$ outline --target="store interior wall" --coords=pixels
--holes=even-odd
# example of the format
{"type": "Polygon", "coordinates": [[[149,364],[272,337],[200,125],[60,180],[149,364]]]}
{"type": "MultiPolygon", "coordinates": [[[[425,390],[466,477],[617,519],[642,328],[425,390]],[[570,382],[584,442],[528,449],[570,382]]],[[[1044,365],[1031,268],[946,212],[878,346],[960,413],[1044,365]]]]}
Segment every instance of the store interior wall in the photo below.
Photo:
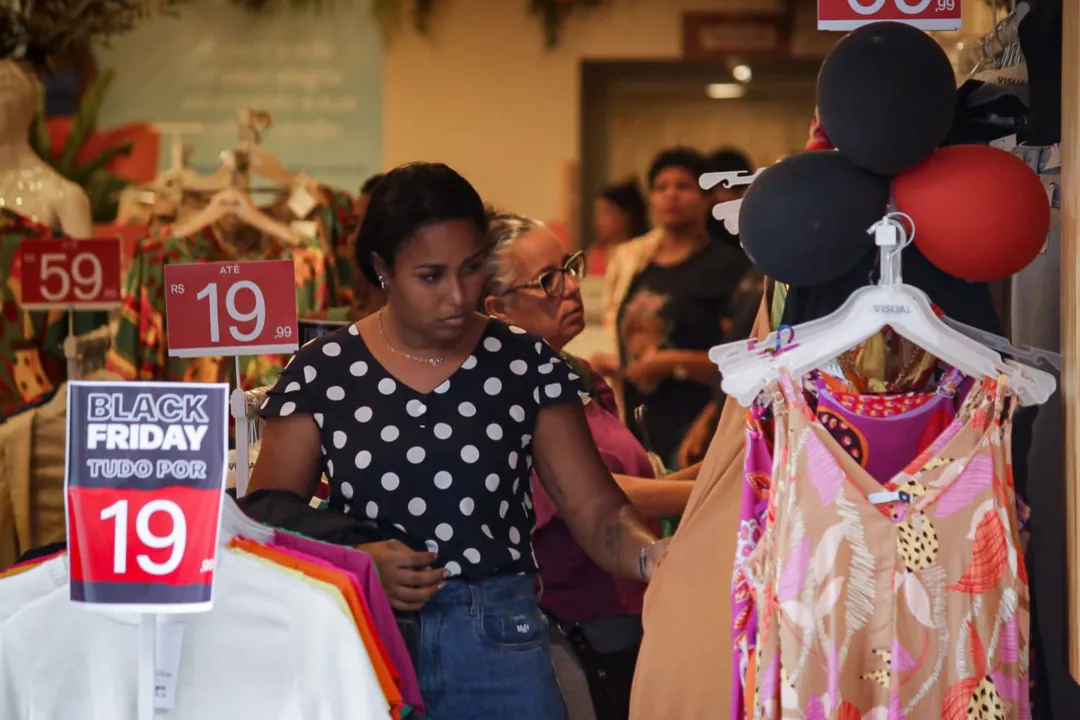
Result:
{"type": "Polygon", "coordinates": [[[382,157],[388,166],[420,158],[445,161],[462,171],[492,203],[546,220],[566,218],[570,203],[565,182],[567,163],[575,161],[579,153],[580,76],[582,59],[636,59],[675,60],[681,56],[681,13],[688,11],[781,11],[785,4],[777,0],[638,0],[614,2],[569,20],[558,47],[545,50],[540,19],[525,12],[526,3],[456,0],[434,12],[429,38],[403,31],[389,42],[384,56],[382,157]]]}
{"type": "Polygon", "coordinates": [[[700,98],[685,97],[657,102],[645,94],[626,93],[613,99],[609,109],[608,130],[611,143],[607,171],[609,180],[634,177],[643,182],[643,175],[655,154],[663,148],[682,145],[708,151],[730,146],[743,150],[756,167],[769,165],[785,156],[801,150],[805,143],[808,112],[813,112],[813,98],[729,101],[700,98]]]}
{"type": "Polygon", "coordinates": [[[135,121],[151,120],[162,134],[160,167],[169,167],[171,141],[178,137],[192,147],[191,168],[204,173],[219,168],[221,151],[235,147],[238,139],[237,112],[246,108],[271,112],[274,121],[262,142],[287,167],[307,172],[311,177],[348,191],[356,191],[364,178],[381,168],[383,49],[378,28],[368,9],[371,0],[347,0],[322,12],[285,5],[255,14],[225,0],[190,0],[176,17],[153,18],[95,51],[99,68],[117,72],[101,109],[100,124],[104,129],[135,121]]]}

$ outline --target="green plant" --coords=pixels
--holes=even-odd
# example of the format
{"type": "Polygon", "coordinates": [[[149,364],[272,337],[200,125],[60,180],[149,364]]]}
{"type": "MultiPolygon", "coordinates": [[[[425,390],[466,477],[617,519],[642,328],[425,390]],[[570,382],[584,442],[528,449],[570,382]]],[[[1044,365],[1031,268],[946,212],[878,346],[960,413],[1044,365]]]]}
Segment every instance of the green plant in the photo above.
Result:
{"type": "Polygon", "coordinates": [[[132,29],[137,22],[156,15],[171,14],[174,8],[189,0],[37,0],[33,2],[0,3],[0,59],[26,60],[42,68],[50,55],[62,54],[74,48],[85,47],[96,41],[107,41],[114,36],[132,29]]]}
{"type": "Polygon", "coordinates": [[[80,161],[79,156],[95,130],[102,103],[116,74],[110,69],[100,73],[86,90],[74,115],[70,132],[61,148],[54,148],[46,122],[43,99],[31,125],[29,142],[34,151],[64,177],[82,187],[90,198],[94,222],[108,222],[116,217],[119,193],[130,183],[108,170],[107,166],[117,158],[131,155],[132,145],[130,140],[105,149],[97,156],[80,161]]]}

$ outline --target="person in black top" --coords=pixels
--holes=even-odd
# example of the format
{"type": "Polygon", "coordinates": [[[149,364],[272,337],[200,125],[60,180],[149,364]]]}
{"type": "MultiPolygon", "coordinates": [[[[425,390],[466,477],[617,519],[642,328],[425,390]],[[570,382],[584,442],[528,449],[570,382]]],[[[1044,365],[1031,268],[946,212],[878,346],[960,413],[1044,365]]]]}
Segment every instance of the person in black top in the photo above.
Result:
{"type": "MultiPolygon", "coordinates": [[[[704,158],[693,149],[677,148],[660,153],[649,170],[650,204],[657,229],[634,243],[640,244],[630,250],[640,257],[623,291],[616,320],[619,357],[613,374],[623,380],[623,406],[628,415],[639,406],[645,407],[644,427],[631,422],[638,435],[670,468],[679,467],[678,451],[684,435],[710,399],[719,371],[706,355],[709,348],[723,341],[728,315],[728,300],[750,264],[740,249],[709,237],[706,227],[706,214],[712,203],[712,196],[701,189],[698,178],[709,168],[704,158]]],[[[605,357],[592,361],[599,371],[609,374],[605,357]]]]}
{"type": "Polygon", "coordinates": [[[267,419],[260,455],[251,480],[252,492],[279,490],[309,499],[322,472],[331,482],[330,511],[363,517],[386,529],[386,537],[404,538],[361,545],[372,556],[395,610],[419,612],[418,673],[429,719],[448,720],[509,716],[519,720],[561,720],[566,715],[544,642],[549,628],[537,604],[530,536],[535,519],[530,490],[530,471],[533,467],[581,546],[608,572],[647,581],[664,549],[612,479],[593,443],[578,394],[578,376],[543,339],[475,312],[483,288],[487,217],[481,199],[466,180],[443,164],[415,163],[391,171],[375,186],[357,242],[357,262],[367,277],[386,291],[387,304],[381,311],[303,346],[267,397],[262,413],[267,419]]]}
{"type": "MultiPolygon", "coordinates": [[[[707,218],[707,226],[710,237],[738,249],[745,259],[747,270],[731,292],[725,317],[723,343],[746,339],[753,328],[764,287],[765,277],[757,268],[753,267],[741,246],[739,235],[729,232],[723,222],[713,218],[711,206],[707,218]]],[[[679,463],[685,467],[703,460],[716,428],[725,398],[718,376],[713,388],[713,398],[704,408],[684,436],[679,452],[679,463]]],[[[745,152],[733,147],[727,147],[717,151],[708,158],[709,172],[737,172],[749,174],[754,172],[753,164],[745,152]]],[[[749,185],[727,188],[720,184],[713,187],[711,193],[715,204],[742,199],[749,185]]]]}

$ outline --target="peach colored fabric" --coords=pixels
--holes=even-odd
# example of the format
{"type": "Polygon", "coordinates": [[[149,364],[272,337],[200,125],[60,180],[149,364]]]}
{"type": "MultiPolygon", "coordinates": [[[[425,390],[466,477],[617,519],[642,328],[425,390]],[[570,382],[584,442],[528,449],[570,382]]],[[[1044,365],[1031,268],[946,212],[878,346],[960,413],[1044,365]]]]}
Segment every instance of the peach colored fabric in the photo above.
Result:
{"type": "MultiPolygon", "coordinates": [[[[728,398],[684,515],[668,551],[646,593],[643,615],[645,633],[639,656],[631,699],[630,720],[717,720],[730,714],[732,668],[730,600],[733,564],[741,503],[745,410],[736,401],[728,398]]],[[[764,298],[751,335],[761,338],[770,331],[768,308],[764,298]]]]}

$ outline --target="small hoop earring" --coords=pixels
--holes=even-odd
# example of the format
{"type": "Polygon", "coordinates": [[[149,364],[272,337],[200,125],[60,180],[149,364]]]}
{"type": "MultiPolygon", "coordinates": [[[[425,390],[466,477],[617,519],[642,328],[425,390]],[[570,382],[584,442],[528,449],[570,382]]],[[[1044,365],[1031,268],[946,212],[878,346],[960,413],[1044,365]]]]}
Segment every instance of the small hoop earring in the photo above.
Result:
{"type": "Polygon", "coordinates": [[[385,289],[387,284],[383,276],[378,276],[378,280],[379,284],[382,289],[385,289]]]}

